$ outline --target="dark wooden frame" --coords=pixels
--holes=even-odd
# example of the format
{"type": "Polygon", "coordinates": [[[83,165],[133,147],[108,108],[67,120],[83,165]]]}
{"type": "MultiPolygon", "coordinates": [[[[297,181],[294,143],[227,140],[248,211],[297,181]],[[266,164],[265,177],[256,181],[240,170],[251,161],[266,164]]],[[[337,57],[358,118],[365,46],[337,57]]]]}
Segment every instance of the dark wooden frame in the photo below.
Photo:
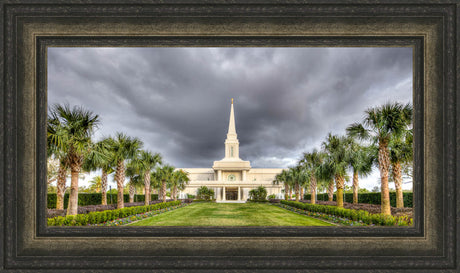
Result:
{"type": "Polygon", "coordinates": [[[457,195],[459,158],[458,144],[459,128],[457,54],[459,4],[452,1],[393,2],[345,1],[350,3],[291,1],[287,3],[280,1],[243,1],[197,1],[193,4],[183,4],[178,1],[170,1],[166,4],[139,1],[138,5],[127,5],[120,0],[113,0],[109,6],[104,0],[87,2],[50,0],[37,2],[5,0],[1,5],[2,34],[0,71],[3,75],[0,120],[1,187],[0,218],[1,234],[0,263],[2,269],[27,269],[31,270],[72,269],[119,271],[124,272],[136,269],[167,269],[181,271],[188,269],[216,271],[226,269],[252,272],[256,269],[279,270],[319,270],[332,271],[382,269],[444,271],[455,272],[458,268],[457,222],[459,218],[457,195]],[[46,174],[44,128],[46,121],[46,47],[59,45],[88,46],[238,46],[411,46],[414,50],[415,170],[414,200],[416,226],[409,228],[261,228],[186,227],[182,228],[48,228],[44,220],[46,174]]]}

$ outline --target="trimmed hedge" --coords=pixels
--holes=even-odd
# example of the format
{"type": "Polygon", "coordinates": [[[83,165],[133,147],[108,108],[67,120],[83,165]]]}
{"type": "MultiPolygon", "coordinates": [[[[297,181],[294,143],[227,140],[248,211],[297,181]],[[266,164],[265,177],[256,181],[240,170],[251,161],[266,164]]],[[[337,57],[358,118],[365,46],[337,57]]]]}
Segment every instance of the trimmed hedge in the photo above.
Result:
{"type": "Polygon", "coordinates": [[[287,205],[295,208],[312,212],[318,212],[345,218],[355,221],[361,221],[368,225],[375,224],[373,225],[395,226],[393,225],[404,226],[412,225],[412,220],[405,216],[399,217],[395,217],[390,215],[378,214],[372,214],[367,211],[361,210],[356,210],[341,208],[334,206],[312,204],[293,201],[289,201],[281,200],[281,204],[287,205]]]}
{"type": "MultiPolygon", "coordinates": [[[[376,204],[379,205],[381,204],[381,193],[380,192],[376,193],[358,193],[358,203],[376,204]]],[[[413,207],[413,192],[403,192],[404,207],[413,207]]],[[[390,192],[390,204],[392,207],[396,207],[396,192],[390,192]]],[[[323,193],[321,194],[317,194],[317,200],[322,201],[328,201],[328,193],[323,193]]],[[[353,203],[353,193],[345,193],[345,197],[344,202],[353,203]]],[[[311,194],[305,194],[304,197],[305,200],[311,200],[311,194]]],[[[334,193],[333,201],[336,201],[336,196],[334,193]]]]}
{"type": "MultiPolygon", "coordinates": [[[[78,198],[78,206],[99,205],[102,203],[102,193],[79,193],[78,198]]],[[[56,209],[56,203],[57,193],[49,193],[47,197],[47,209],[56,209]]],[[[111,194],[107,193],[107,204],[117,204],[117,194],[111,194]],[[112,202],[110,201],[112,196],[112,202]]],[[[145,201],[145,195],[134,195],[134,202],[141,202],[145,201]]],[[[66,209],[68,204],[69,195],[67,192],[64,196],[64,209],[66,209]]],[[[129,202],[129,194],[124,194],[124,202],[127,203],[129,202]]],[[[158,200],[158,194],[151,194],[151,200],[158,200]]]]}
{"type": "Polygon", "coordinates": [[[178,200],[179,201],[174,201],[163,203],[154,204],[146,206],[141,206],[129,207],[120,209],[110,210],[99,212],[91,212],[87,214],[78,214],[74,216],[66,216],[64,217],[60,216],[52,218],[48,218],[48,226],[85,226],[89,224],[97,224],[130,216],[154,210],[158,210],[174,206],[180,205],[182,201],[178,200]]]}

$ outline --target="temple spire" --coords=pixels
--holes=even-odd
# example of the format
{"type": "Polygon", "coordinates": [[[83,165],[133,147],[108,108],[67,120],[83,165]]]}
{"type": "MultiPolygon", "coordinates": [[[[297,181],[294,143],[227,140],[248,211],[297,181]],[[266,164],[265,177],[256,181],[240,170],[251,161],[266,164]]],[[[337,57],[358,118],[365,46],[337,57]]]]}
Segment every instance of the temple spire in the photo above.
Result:
{"type": "Polygon", "coordinates": [[[236,139],[237,137],[235,126],[234,110],[233,103],[233,99],[232,97],[231,112],[230,110],[229,126],[227,135],[227,139],[236,139]]]}

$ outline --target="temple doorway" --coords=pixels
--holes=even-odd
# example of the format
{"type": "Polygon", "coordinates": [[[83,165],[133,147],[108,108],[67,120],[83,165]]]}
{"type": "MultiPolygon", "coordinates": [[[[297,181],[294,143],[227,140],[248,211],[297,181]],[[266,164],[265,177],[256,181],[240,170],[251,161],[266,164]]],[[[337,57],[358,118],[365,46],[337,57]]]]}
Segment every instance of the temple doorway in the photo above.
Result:
{"type": "Polygon", "coordinates": [[[230,188],[226,187],[225,192],[226,196],[225,197],[226,200],[238,200],[238,188],[230,188]]]}

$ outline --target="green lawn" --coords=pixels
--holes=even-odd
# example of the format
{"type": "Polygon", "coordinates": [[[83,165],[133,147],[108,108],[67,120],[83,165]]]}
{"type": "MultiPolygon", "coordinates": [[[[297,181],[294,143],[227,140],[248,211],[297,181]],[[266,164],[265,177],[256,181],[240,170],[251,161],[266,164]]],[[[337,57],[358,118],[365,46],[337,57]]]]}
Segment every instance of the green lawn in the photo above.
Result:
{"type": "Polygon", "coordinates": [[[251,203],[193,203],[191,205],[155,216],[130,224],[130,226],[333,226],[333,224],[295,213],[269,204],[251,203]]]}

